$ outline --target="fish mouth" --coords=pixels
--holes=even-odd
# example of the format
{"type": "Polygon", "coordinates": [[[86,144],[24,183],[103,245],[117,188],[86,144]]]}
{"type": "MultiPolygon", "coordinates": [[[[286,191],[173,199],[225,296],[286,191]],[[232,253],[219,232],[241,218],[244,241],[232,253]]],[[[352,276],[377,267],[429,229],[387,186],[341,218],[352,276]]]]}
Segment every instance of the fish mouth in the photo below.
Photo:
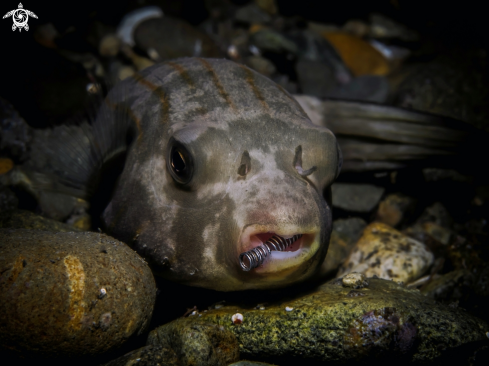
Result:
{"type": "Polygon", "coordinates": [[[319,249],[319,230],[306,230],[298,228],[285,229],[277,228],[274,230],[264,231],[262,227],[248,227],[241,236],[239,263],[240,268],[244,271],[248,271],[260,274],[275,274],[292,271],[313,257],[319,249]],[[283,250],[274,250],[271,246],[267,246],[272,250],[268,250],[263,244],[277,236],[283,239],[295,240],[283,250]],[[263,257],[262,264],[254,267],[246,253],[250,253],[252,258],[256,259],[256,255],[263,257]]]}

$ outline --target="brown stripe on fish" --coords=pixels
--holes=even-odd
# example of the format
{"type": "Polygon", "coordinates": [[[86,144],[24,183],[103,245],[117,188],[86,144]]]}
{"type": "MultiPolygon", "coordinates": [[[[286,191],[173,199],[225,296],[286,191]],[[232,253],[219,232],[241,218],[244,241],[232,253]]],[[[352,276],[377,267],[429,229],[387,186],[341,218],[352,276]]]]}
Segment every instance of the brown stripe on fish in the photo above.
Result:
{"type": "Polygon", "coordinates": [[[247,67],[243,65],[239,64],[240,68],[245,71],[245,80],[247,83],[251,88],[256,97],[260,102],[264,109],[269,110],[269,107],[265,99],[257,85],[256,85],[253,72],[247,67]]]}
{"type": "Polygon", "coordinates": [[[105,98],[105,103],[111,110],[116,111],[121,111],[127,115],[136,126],[138,131],[138,135],[137,140],[138,142],[142,136],[142,132],[140,120],[139,119],[131,109],[131,108],[121,103],[114,103],[109,100],[109,98],[105,98]]]}
{"type": "Polygon", "coordinates": [[[165,64],[175,69],[181,77],[191,89],[194,89],[195,87],[194,81],[192,79],[185,68],[180,64],[170,61],[169,61],[165,63],[165,64]]]}
{"type": "Polygon", "coordinates": [[[219,93],[227,103],[233,110],[236,110],[236,107],[232,101],[229,95],[225,90],[218,77],[215,71],[207,60],[201,58],[197,58],[202,64],[208,72],[209,75],[213,81],[213,82],[219,93]]]}
{"type": "Polygon", "coordinates": [[[168,97],[164,91],[161,87],[154,84],[148,80],[144,78],[141,74],[135,73],[132,78],[138,83],[144,86],[148,89],[157,97],[158,97],[161,103],[161,107],[162,115],[161,119],[163,124],[167,124],[169,120],[169,109],[170,107],[168,97]]]}
{"type": "Polygon", "coordinates": [[[276,83],[275,86],[291,101],[305,114],[306,114],[303,109],[297,101],[284,89],[281,85],[276,83]]]}

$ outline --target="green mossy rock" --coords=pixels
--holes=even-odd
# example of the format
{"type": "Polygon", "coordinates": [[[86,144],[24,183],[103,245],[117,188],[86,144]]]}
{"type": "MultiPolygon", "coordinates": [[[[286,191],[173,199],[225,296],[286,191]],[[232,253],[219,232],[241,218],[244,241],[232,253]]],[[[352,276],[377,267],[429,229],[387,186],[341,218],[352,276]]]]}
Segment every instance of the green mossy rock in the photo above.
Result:
{"type": "MultiPolygon", "coordinates": [[[[235,306],[226,306],[178,319],[151,332],[147,344],[154,346],[178,342],[194,327],[202,327],[206,324],[215,324],[233,333],[239,344],[240,358],[251,359],[281,364],[291,362],[301,363],[357,360],[370,356],[396,359],[401,356],[403,361],[426,362],[441,356],[450,349],[472,342],[487,339],[486,334],[489,328],[484,322],[459,309],[444,306],[420,294],[419,290],[410,290],[392,281],[370,278],[367,286],[359,289],[344,286],[342,280],[338,279],[321,286],[311,293],[290,301],[267,305],[265,310],[235,306]],[[237,313],[242,314],[244,320],[233,325],[232,316],[237,313]]],[[[196,337],[195,342],[206,341],[205,337],[196,337]]],[[[198,344],[193,346],[203,348],[210,346],[198,344]]]]}

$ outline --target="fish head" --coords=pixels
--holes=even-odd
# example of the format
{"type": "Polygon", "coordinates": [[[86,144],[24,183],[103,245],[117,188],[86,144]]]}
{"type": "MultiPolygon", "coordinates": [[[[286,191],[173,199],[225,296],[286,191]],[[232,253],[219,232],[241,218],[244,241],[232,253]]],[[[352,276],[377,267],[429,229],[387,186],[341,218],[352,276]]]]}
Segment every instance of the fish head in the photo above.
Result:
{"type": "Polygon", "coordinates": [[[271,81],[253,72],[254,83],[266,103],[266,109],[253,91],[244,94],[245,86],[253,89],[248,81],[240,79],[234,85],[230,80],[243,68],[226,60],[216,75],[224,84],[233,106],[215,102],[221,96],[214,85],[202,84],[202,94],[197,87],[190,96],[186,90],[170,97],[171,111],[168,124],[149,126],[130,148],[125,167],[111,202],[104,213],[104,218],[112,234],[131,244],[151,265],[155,273],[181,283],[224,291],[273,288],[281,287],[305,280],[317,274],[326,255],[332,226],[330,188],[341,167],[341,153],[333,133],[326,128],[313,125],[297,103],[271,81]],[[274,235],[287,238],[299,234],[303,235],[284,251],[271,251],[257,268],[245,272],[240,263],[240,255],[262,245],[274,235]],[[178,108],[188,107],[189,103],[205,108],[205,112],[187,113],[185,120],[178,116],[178,108]]]}

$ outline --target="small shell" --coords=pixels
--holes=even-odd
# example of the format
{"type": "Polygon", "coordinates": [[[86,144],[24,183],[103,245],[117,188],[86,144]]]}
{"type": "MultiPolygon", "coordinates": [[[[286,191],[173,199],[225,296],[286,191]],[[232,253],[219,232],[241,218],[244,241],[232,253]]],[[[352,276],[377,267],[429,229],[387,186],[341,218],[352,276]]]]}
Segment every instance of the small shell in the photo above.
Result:
{"type": "Polygon", "coordinates": [[[287,306],[286,305],[285,309],[288,313],[289,312],[293,310],[295,308],[287,306]]]}
{"type": "Polygon", "coordinates": [[[233,315],[231,319],[232,319],[233,324],[241,324],[243,322],[243,318],[244,319],[242,314],[238,313],[237,313],[233,315]]]}
{"type": "Polygon", "coordinates": [[[105,297],[107,293],[106,289],[105,288],[101,288],[99,291],[99,296],[98,294],[99,299],[101,299],[105,297]]]}

